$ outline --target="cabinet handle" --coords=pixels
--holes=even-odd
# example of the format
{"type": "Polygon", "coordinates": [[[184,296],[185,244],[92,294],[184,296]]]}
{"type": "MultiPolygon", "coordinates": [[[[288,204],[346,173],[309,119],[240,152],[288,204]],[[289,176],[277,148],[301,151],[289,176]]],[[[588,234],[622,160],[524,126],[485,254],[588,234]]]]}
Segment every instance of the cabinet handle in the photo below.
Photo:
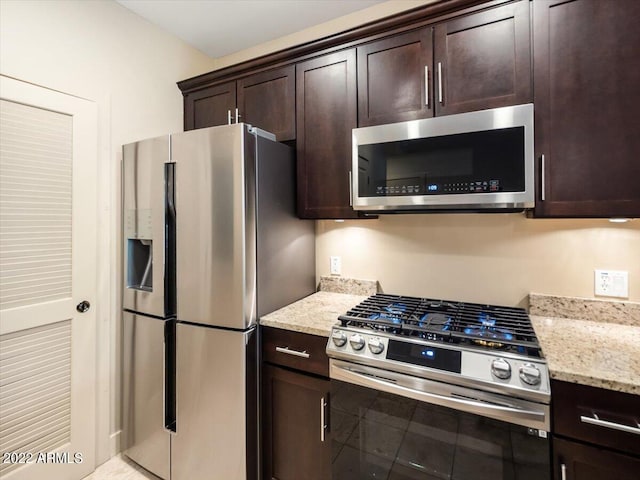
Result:
{"type": "Polygon", "coordinates": [[[440,104],[443,104],[443,100],[442,81],[442,63],[438,61],[438,100],[440,104]]]}
{"type": "Polygon", "coordinates": [[[239,109],[237,108],[235,108],[235,122],[236,124],[239,123],[240,114],[239,113],[239,109]]]}
{"type": "Polygon", "coordinates": [[[428,108],[429,104],[429,80],[428,70],[430,69],[426,65],[424,70],[425,76],[425,104],[428,108]]]}
{"type": "Polygon", "coordinates": [[[638,424],[638,427],[634,427],[613,422],[611,422],[599,419],[595,413],[593,417],[584,416],[580,416],[581,422],[607,428],[626,432],[638,435],[640,435],[640,424],[638,424]]]}
{"type": "Polygon", "coordinates": [[[228,125],[232,124],[231,123],[232,116],[231,115],[231,110],[228,110],[228,116],[227,121],[228,119],[228,125]]]}
{"type": "Polygon", "coordinates": [[[560,465],[561,471],[561,480],[567,480],[567,471],[566,466],[564,463],[560,465]]]}
{"type": "Polygon", "coordinates": [[[323,442],[325,441],[325,433],[327,428],[325,416],[325,411],[327,404],[325,400],[325,397],[322,397],[320,401],[320,441],[323,442]]]}
{"type": "Polygon", "coordinates": [[[352,176],[352,172],[351,169],[348,173],[349,193],[349,204],[352,208],[353,204],[353,193],[352,176]]]}
{"type": "Polygon", "coordinates": [[[301,351],[292,350],[288,348],[290,347],[275,347],[275,350],[278,352],[287,354],[304,358],[310,358],[310,354],[305,351],[299,352],[301,351]]]}
{"type": "Polygon", "coordinates": [[[541,201],[545,201],[546,196],[545,191],[546,187],[545,178],[545,156],[543,153],[541,156],[541,201]]]}

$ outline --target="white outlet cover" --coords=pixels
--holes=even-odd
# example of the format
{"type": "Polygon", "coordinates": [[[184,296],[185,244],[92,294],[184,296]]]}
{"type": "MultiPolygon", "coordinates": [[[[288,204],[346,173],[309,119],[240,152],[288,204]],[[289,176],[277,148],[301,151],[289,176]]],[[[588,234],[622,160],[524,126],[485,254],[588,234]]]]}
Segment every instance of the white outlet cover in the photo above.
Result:
{"type": "Polygon", "coordinates": [[[624,298],[628,298],[628,271],[600,270],[595,270],[594,287],[595,285],[595,295],[602,296],[624,298]]]}
{"type": "Polygon", "coordinates": [[[330,259],[330,274],[335,275],[341,275],[341,257],[339,256],[331,256],[330,259]]]}

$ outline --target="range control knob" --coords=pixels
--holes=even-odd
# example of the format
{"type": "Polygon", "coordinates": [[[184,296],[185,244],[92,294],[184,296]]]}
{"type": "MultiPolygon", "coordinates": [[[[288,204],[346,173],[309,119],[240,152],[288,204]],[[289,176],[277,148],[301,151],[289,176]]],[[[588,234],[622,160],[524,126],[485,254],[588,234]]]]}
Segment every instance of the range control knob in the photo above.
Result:
{"type": "Polygon", "coordinates": [[[332,340],[335,346],[340,347],[344,346],[347,342],[347,338],[346,334],[341,331],[337,330],[334,330],[332,334],[332,340]]]}
{"type": "Polygon", "coordinates": [[[365,345],[365,341],[363,337],[359,334],[353,334],[349,340],[349,342],[352,348],[357,351],[361,350],[364,346],[365,345]]]}
{"type": "Polygon", "coordinates": [[[526,363],[520,367],[519,374],[520,379],[526,384],[534,386],[540,384],[541,380],[541,373],[539,369],[535,365],[530,363],[526,363]]]}
{"type": "Polygon", "coordinates": [[[370,339],[369,338],[368,344],[369,350],[374,354],[379,354],[383,352],[384,350],[384,344],[379,338],[375,337],[370,339]]]}
{"type": "Polygon", "coordinates": [[[503,380],[511,378],[511,367],[509,363],[503,359],[499,358],[492,361],[491,366],[491,373],[496,377],[503,380]]]}

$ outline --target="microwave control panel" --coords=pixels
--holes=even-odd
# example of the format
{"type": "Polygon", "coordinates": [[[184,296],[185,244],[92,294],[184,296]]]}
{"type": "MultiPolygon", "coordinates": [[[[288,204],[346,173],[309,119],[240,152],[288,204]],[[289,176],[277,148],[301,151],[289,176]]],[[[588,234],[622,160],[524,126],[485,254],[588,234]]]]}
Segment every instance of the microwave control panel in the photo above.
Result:
{"type": "Polygon", "coordinates": [[[376,196],[383,196],[406,195],[431,195],[454,194],[483,193],[492,193],[501,191],[500,180],[486,180],[444,183],[427,183],[423,185],[415,181],[415,179],[404,179],[387,181],[386,185],[380,185],[376,187],[376,196]]]}

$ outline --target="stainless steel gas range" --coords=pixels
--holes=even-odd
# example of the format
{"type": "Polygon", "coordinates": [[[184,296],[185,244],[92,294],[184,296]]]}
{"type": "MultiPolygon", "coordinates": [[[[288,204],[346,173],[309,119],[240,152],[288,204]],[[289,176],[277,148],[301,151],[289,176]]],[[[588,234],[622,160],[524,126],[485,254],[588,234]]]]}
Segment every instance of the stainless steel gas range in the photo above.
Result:
{"type": "Polygon", "coordinates": [[[524,309],[382,294],[376,294],[340,316],[327,345],[327,354],[330,358],[331,396],[330,426],[333,444],[332,480],[362,478],[407,479],[503,480],[550,479],[550,389],[548,369],[527,313],[524,309]]]}

